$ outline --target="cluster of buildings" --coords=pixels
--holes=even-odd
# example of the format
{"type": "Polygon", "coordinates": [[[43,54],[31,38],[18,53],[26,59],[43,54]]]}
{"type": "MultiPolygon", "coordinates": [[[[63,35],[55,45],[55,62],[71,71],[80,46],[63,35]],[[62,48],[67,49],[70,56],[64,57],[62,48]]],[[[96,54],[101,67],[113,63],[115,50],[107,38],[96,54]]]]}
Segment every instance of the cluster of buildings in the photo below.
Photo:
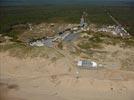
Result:
{"type": "MultiPolygon", "coordinates": [[[[56,36],[51,37],[47,37],[40,39],[39,39],[32,41],[29,42],[30,46],[40,46],[55,47],[59,42],[64,41],[70,41],[75,40],[78,36],[80,32],[89,30],[88,25],[86,22],[86,14],[84,11],[80,21],[80,25],[71,27],[72,28],[68,28],[64,30],[63,30],[60,32],[56,34],[54,35],[56,36]]],[[[30,29],[31,31],[31,26],[30,29]]]]}
{"type": "Polygon", "coordinates": [[[99,32],[103,32],[112,33],[114,35],[124,37],[125,36],[129,36],[129,34],[122,26],[118,26],[114,25],[112,26],[103,26],[103,27],[98,29],[97,31],[99,32]]]}
{"type": "Polygon", "coordinates": [[[67,29],[54,35],[53,37],[45,37],[41,39],[39,39],[32,41],[29,42],[30,46],[40,46],[55,47],[57,44],[58,46],[58,42],[59,43],[62,41],[66,41],[67,42],[75,40],[78,36],[79,34],[78,33],[82,32],[84,28],[79,27],[81,26],[75,26],[77,27],[73,27],[69,29],[67,29]]]}

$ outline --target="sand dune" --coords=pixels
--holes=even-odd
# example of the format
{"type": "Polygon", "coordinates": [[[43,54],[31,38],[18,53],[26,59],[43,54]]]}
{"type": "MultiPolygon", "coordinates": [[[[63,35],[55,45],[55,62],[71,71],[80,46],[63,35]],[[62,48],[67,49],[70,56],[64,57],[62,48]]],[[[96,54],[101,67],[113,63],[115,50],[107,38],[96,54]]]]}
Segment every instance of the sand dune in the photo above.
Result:
{"type": "Polygon", "coordinates": [[[134,72],[123,71],[115,69],[111,70],[103,69],[105,70],[97,70],[99,71],[94,70],[88,71],[90,70],[81,70],[79,76],[79,78],[76,78],[78,69],[74,66],[72,61],[73,57],[68,58],[68,57],[60,59],[52,63],[49,59],[36,57],[37,58],[31,58],[21,59],[14,57],[9,56],[8,53],[0,53],[0,71],[1,69],[0,76],[1,74],[0,80],[0,84],[1,100],[133,100],[134,98],[133,94],[134,92],[134,72]]]}

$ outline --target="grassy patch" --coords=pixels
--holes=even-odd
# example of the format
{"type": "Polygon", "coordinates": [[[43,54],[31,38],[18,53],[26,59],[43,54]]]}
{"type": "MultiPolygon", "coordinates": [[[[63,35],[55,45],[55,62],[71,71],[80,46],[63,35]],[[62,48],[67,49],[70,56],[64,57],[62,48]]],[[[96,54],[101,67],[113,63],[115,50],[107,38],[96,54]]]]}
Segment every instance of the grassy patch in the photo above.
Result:
{"type": "Polygon", "coordinates": [[[123,70],[134,71],[134,55],[131,55],[131,56],[122,61],[122,68],[121,69],[123,70]]]}
{"type": "Polygon", "coordinates": [[[87,49],[87,50],[91,48],[95,48],[99,49],[103,47],[98,43],[87,41],[89,42],[82,42],[79,44],[77,45],[82,49],[87,49]]]}
{"type": "Polygon", "coordinates": [[[96,43],[102,43],[103,41],[103,39],[99,36],[96,35],[88,39],[90,41],[96,43]]]}
{"type": "Polygon", "coordinates": [[[102,33],[98,32],[97,33],[91,32],[87,33],[92,36],[91,37],[87,37],[85,41],[85,39],[81,41],[78,45],[80,48],[85,49],[96,48],[101,49],[102,48],[102,44],[111,45],[120,45],[124,47],[134,47],[134,37],[128,38],[117,37],[112,35],[109,33],[104,33],[106,32],[102,33]]]}
{"type": "Polygon", "coordinates": [[[0,52],[3,52],[8,51],[11,56],[16,57],[22,58],[31,57],[31,58],[36,57],[40,57],[49,58],[50,57],[51,59],[51,54],[53,56],[54,55],[59,58],[60,57],[61,57],[63,56],[52,48],[44,47],[31,47],[26,45],[22,43],[14,43],[12,44],[0,45],[0,52]]]}
{"type": "Polygon", "coordinates": [[[20,34],[18,32],[14,31],[10,31],[10,32],[3,34],[6,36],[8,36],[13,38],[13,40],[17,40],[18,37],[16,37],[20,34]]]}
{"type": "Polygon", "coordinates": [[[9,52],[11,56],[22,58],[25,58],[29,52],[30,52],[32,48],[29,47],[23,44],[19,43],[12,43],[14,44],[10,44],[0,45],[0,51],[3,52],[8,51],[9,52]]]}
{"type": "Polygon", "coordinates": [[[130,47],[134,47],[134,37],[130,37],[132,38],[125,39],[123,40],[125,44],[125,46],[130,47]]]}

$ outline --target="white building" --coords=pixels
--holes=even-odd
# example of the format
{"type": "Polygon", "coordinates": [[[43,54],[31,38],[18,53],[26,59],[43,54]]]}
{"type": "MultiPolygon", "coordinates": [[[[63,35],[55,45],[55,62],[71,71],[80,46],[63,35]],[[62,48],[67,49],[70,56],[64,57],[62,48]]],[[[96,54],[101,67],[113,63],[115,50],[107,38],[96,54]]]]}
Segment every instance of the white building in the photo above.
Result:
{"type": "Polygon", "coordinates": [[[77,62],[77,66],[80,68],[87,69],[96,69],[97,67],[97,63],[92,61],[86,60],[81,60],[77,62]]]}

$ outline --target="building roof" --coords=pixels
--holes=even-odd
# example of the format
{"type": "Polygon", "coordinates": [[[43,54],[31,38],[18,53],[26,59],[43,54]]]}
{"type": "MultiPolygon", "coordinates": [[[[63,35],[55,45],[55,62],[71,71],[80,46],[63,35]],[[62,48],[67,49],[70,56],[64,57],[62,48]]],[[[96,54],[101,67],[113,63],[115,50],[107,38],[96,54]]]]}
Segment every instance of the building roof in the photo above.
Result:
{"type": "Polygon", "coordinates": [[[97,68],[97,63],[92,61],[86,60],[81,60],[77,62],[77,66],[81,68],[97,68]]]}

